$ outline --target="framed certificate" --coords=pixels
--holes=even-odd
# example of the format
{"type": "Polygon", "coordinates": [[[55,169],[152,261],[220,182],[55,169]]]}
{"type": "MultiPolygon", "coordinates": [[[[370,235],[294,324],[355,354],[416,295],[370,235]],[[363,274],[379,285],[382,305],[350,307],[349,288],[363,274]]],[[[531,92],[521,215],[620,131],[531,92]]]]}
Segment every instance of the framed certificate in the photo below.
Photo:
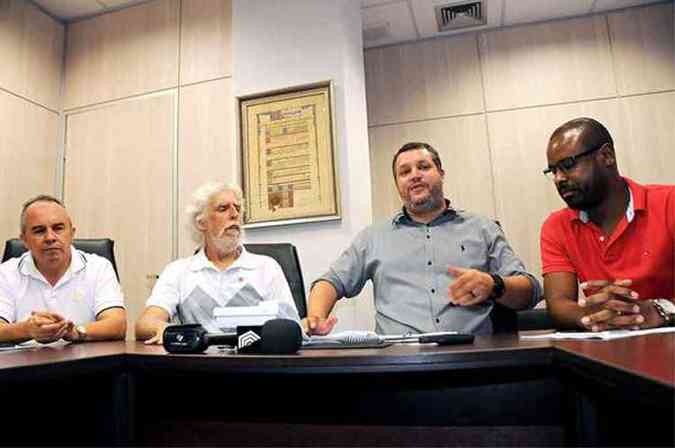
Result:
{"type": "Polygon", "coordinates": [[[242,183],[246,208],[244,223],[246,227],[254,227],[340,219],[340,207],[335,154],[335,131],[332,81],[318,83],[238,98],[242,159],[242,183]]]}

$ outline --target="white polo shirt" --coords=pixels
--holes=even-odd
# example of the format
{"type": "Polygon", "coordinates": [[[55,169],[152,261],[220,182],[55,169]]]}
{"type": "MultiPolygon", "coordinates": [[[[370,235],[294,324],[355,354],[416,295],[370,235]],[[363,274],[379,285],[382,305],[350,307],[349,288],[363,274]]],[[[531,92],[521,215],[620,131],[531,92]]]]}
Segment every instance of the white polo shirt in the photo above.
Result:
{"type": "Polygon", "coordinates": [[[154,287],[150,297],[146,302],[146,306],[157,306],[166,310],[172,319],[176,316],[181,323],[201,323],[208,331],[218,331],[218,326],[213,318],[214,307],[239,306],[254,306],[262,301],[276,300],[298,322],[299,316],[289,287],[280,265],[271,257],[259,255],[248,252],[242,246],[242,252],[235,262],[222,272],[207,258],[203,249],[193,256],[177,260],[166,266],[154,287]]]}
{"type": "Polygon", "coordinates": [[[111,263],[106,258],[80,251],[71,246],[71,265],[55,285],[51,285],[37,269],[30,252],[24,253],[21,257],[13,258],[0,265],[0,317],[10,323],[24,320],[34,311],[48,311],[57,313],[79,326],[96,320],[96,316],[104,310],[115,307],[124,307],[123,295],[111,263]]]}

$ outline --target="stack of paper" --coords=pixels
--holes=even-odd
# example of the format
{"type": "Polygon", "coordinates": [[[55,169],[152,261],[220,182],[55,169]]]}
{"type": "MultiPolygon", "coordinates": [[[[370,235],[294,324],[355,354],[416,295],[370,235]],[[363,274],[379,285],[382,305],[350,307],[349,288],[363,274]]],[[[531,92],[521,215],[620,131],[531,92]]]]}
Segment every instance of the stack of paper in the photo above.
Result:
{"type": "Polygon", "coordinates": [[[553,339],[557,340],[574,339],[580,339],[584,340],[588,339],[609,340],[650,334],[675,332],[675,327],[659,327],[661,328],[656,328],[641,330],[617,330],[619,329],[596,332],[559,332],[531,335],[520,335],[520,339],[553,339]]]}

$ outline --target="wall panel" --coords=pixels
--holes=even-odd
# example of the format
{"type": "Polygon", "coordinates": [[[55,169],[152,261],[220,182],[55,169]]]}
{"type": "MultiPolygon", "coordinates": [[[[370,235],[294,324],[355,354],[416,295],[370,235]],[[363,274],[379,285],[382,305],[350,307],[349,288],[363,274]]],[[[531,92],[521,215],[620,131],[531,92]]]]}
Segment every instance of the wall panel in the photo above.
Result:
{"type": "Polygon", "coordinates": [[[549,137],[556,128],[568,120],[582,116],[587,116],[595,118],[606,125],[618,145],[626,140],[617,99],[583,103],[492,113],[488,117],[488,124],[493,155],[493,167],[495,179],[495,195],[499,220],[517,254],[525,261],[526,265],[533,273],[540,274],[541,268],[539,245],[540,228],[547,216],[552,212],[565,206],[564,202],[559,197],[553,183],[544,176],[542,172],[547,165],[546,150],[549,137]]]}
{"type": "Polygon", "coordinates": [[[429,121],[399,125],[376,127],[370,129],[371,166],[372,174],[373,216],[378,220],[387,219],[401,208],[399,196],[395,186],[391,167],[393,155],[403,144],[412,141],[422,141],[430,144],[439,152],[445,173],[444,191],[455,207],[494,217],[493,189],[487,140],[485,120],[483,115],[470,116],[429,121]]]}
{"type": "Polygon", "coordinates": [[[178,83],[178,22],[179,0],[156,0],[148,3],[74,23],[68,26],[67,37],[64,108],[69,109],[173,87],[178,83]]]}
{"type": "Polygon", "coordinates": [[[675,183],[675,150],[674,146],[675,138],[675,92],[671,92],[625,98],[620,100],[623,133],[625,138],[621,141],[615,144],[620,171],[642,183],[675,183]]]}
{"type": "Polygon", "coordinates": [[[129,100],[67,115],[67,131],[64,197],[80,237],[109,237],[115,240],[116,257],[129,315],[128,335],[133,335],[133,323],[143,308],[154,281],[151,276],[160,272],[172,257],[172,163],[175,144],[175,92],[129,100]]]}
{"type": "Polygon", "coordinates": [[[450,39],[437,39],[365,51],[366,81],[369,125],[373,125],[480,112],[483,108],[477,47],[475,35],[471,34],[450,39]]]}
{"type": "Polygon", "coordinates": [[[236,152],[235,121],[234,117],[235,109],[232,93],[232,82],[229,78],[198,84],[181,89],[180,102],[178,186],[179,257],[192,255],[195,245],[191,240],[187,227],[188,223],[184,211],[193,191],[205,182],[216,180],[231,182],[238,182],[239,165],[236,152]]]}
{"type": "Polygon", "coordinates": [[[232,0],[183,0],[181,5],[181,46],[180,81],[182,85],[216,78],[231,75],[232,53],[231,37],[232,25],[232,0]]]}
{"type": "Polygon", "coordinates": [[[608,15],[614,55],[619,93],[625,95],[670,89],[675,89],[675,42],[673,30],[673,2],[644,8],[638,8],[630,9],[608,15]]]}
{"type": "Polygon", "coordinates": [[[583,18],[529,25],[482,33],[479,35],[487,109],[491,111],[519,107],[610,97],[616,95],[616,89],[606,23],[604,16],[593,16],[583,18]]]}
{"type": "Polygon", "coordinates": [[[58,115],[10,94],[0,91],[0,202],[3,206],[4,216],[0,223],[0,242],[9,238],[18,237],[21,205],[29,198],[42,193],[55,194],[56,150],[58,115]]]}
{"type": "Polygon", "coordinates": [[[43,13],[31,3],[21,0],[5,0],[0,9],[0,61],[3,61],[3,67],[0,71],[0,87],[20,95],[55,111],[60,109],[61,70],[64,47],[64,26],[43,13]]]}

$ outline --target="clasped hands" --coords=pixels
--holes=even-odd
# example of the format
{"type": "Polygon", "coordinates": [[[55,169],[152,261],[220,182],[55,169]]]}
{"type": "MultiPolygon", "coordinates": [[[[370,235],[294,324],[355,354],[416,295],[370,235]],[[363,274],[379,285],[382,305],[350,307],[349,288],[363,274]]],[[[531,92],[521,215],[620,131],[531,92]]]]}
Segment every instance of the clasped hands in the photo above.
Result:
{"type": "Polygon", "coordinates": [[[80,338],[73,322],[56,313],[44,311],[33,311],[26,321],[30,337],[41,343],[50,343],[58,340],[62,338],[69,341],[76,341],[80,338]]]}
{"type": "Polygon", "coordinates": [[[594,332],[612,329],[629,329],[634,330],[659,326],[659,318],[652,305],[647,301],[639,301],[639,293],[629,288],[633,282],[629,279],[611,281],[602,280],[594,280],[581,283],[580,285],[587,297],[578,299],[578,305],[587,312],[578,320],[579,326],[594,332]]]}

